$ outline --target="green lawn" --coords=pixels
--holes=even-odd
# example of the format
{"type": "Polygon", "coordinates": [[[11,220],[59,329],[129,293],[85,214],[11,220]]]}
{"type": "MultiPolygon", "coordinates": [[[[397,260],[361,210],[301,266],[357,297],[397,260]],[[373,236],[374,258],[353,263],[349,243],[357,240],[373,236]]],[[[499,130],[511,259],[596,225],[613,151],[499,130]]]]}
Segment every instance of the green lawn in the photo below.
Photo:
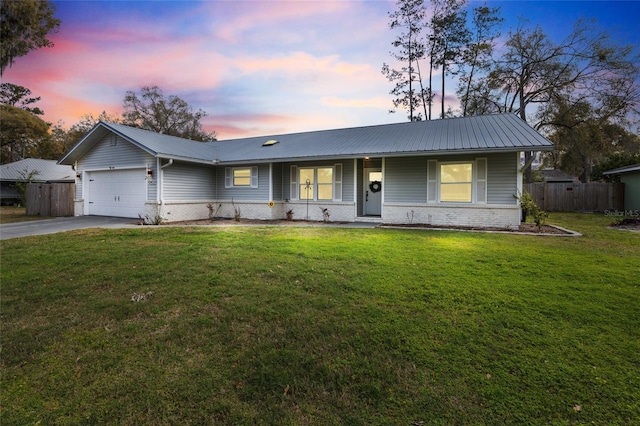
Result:
{"type": "Polygon", "coordinates": [[[548,221],[584,233],[581,238],[566,238],[419,230],[249,227],[207,228],[144,227],[118,230],[90,230],[1,241],[2,386],[0,390],[1,424],[117,424],[121,425],[202,424],[312,424],[387,425],[514,424],[632,424],[640,418],[640,234],[606,228],[611,219],[601,215],[553,214],[548,221]]]}
{"type": "Polygon", "coordinates": [[[45,219],[49,219],[51,217],[41,216],[32,215],[30,216],[26,215],[26,210],[24,207],[8,206],[0,206],[0,224],[19,222],[39,220],[45,219]]]}

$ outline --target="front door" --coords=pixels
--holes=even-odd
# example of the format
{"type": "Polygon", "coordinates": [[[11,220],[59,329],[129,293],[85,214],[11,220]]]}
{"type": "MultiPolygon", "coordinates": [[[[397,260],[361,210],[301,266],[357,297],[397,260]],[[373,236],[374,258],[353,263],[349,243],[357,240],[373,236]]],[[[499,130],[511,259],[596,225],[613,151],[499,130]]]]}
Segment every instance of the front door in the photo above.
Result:
{"type": "Polygon", "coordinates": [[[365,200],[364,205],[364,214],[372,216],[381,216],[382,192],[382,171],[379,169],[370,169],[368,168],[364,170],[365,175],[364,178],[364,196],[365,200]]]}

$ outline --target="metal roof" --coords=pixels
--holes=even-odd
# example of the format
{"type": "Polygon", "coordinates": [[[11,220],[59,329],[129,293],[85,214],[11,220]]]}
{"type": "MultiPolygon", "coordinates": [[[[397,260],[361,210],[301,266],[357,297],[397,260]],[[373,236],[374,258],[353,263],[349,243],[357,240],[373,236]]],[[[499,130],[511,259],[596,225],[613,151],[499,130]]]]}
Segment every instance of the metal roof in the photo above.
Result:
{"type": "Polygon", "coordinates": [[[481,153],[498,151],[551,150],[554,145],[514,114],[492,115],[372,126],[238,139],[219,142],[219,160],[224,163],[315,158],[326,158],[364,156],[397,156],[421,154],[466,153],[471,151],[481,153]],[[272,139],[279,140],[278,144],[262,147],[264,142],[272,139]]]}
{"type": "Polygon", "coordinates": [[[441,154],[507,152],[552,150],[553,144],[513,113],[426,121],[274,135],[201,143],[116,124],[101,122],[59,162],[69,164],[89,149],[91,144],[97,142],[100,132],[97,127],[113,131],[156,157],[180,159],[197,162],[212,162],[226,164],[260,162],[377,156],[432,155],[441,154]],[[271,139],[279,142],[262,146],[271,139]]]}
{"type": "Polygon", "coordinates": [[[109,132],[113,132],[152,155],[161,158],[167,158],[182,159],[186,161],[201,162],[211,162],[215,149],[210,145],[214,142],[199,142],[191,140],[167,135],[132,127],[119,124],[105,122],[101,121],[89,132],[67,153],[58,162],[62,164],[71,164],[91,149],[91,147],[109,132]]]}
{"type": "Polygon", "coordinates": [[[622,167],[606,171],[601,174],[605,175],[620,174],[627,173],[635,171],[640,171],[640,163],[636,164],[635,164],[622,167]]]}
{"type": "Polygon", "coordinates": [[[57,164],[56,160],[48,160],[29,158],[6,164],[0,166],[0,181],[23,181],[28,173],[36,170],[39,173],[31,179],[36,182],[75,182],[75,173],[71,166],[57,164]]]}

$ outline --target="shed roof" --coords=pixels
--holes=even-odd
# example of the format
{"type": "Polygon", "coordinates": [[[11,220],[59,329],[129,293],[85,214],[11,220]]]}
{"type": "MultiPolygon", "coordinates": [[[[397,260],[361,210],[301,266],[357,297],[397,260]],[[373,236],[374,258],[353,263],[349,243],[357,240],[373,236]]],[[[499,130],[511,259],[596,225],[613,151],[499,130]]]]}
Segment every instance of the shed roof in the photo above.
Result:
{"type": "Polygon", "coordinates": [[[622,174],[636,171],[640,171],[640,163],[636,164],[626,166],[619,168],[614,169],[603,172],[603,175],[607,175],[622,174]]]}
{"type": "Polygon", "coordinates": [[[545,182],[578,182],[579,180],[578,178],[564,172],[560,170],[554,169],[539,169],[538,171],[542,176],[545,182]]]}
{"type": "Polygon", "coordinates": [[[33,181],[42,182],[75,182],[75,173],[70,165],[60,165],[54,160],[48,160],[29,158],[6,164],[0,166],[0,180],[13,182],[25,180],[25,174],[36,170],[38,173],[33,179],[33,181]]]}
{"type": "Polygon", "coordinates": [[[88,150],[105,131],[113,131],[156,157],[177,159],[196,162],[209,162],[225,164],[253,163],[312,159],[349,158],[360,156],[390,156],[451,154],[472,152],[476,153],[532,151],[550,150],[554,145],[513,113],[493,115],[359,127],[265,136],[201,143],[116,124],[101,122],[59,161],[63,164],[70,164],[88,150]],[[263,147],[263,143],[271,140],[279,141],[263,147]]]}

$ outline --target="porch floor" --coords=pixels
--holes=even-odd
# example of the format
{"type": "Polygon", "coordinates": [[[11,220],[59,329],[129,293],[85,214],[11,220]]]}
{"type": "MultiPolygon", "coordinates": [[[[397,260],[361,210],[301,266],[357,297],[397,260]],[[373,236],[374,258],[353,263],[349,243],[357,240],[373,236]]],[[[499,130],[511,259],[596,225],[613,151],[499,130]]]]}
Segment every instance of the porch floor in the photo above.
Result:
{"type": "Polygon", "coordinates": [[[371,223],[377,223],[375,224],[383,223],[381,216],[359,216],[355,218],[354,222],[371,223]]]}

